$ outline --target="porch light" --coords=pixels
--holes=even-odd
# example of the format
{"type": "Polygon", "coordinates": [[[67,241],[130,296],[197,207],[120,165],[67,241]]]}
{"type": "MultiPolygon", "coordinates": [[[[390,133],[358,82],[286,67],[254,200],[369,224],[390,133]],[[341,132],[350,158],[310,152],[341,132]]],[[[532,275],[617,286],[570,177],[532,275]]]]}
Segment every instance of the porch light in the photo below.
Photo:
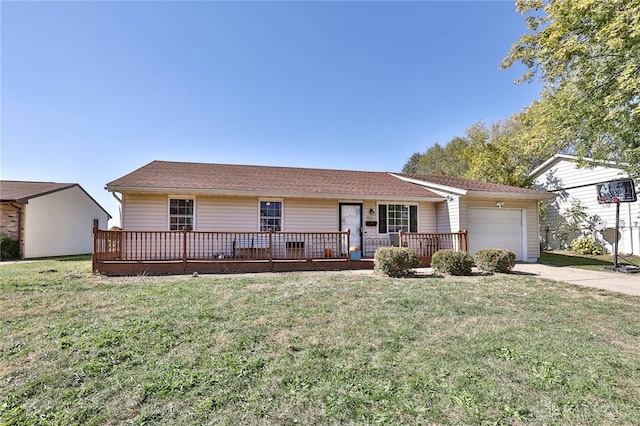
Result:
{"type": "Polygon", "coordinates": [[[375,213],[375,211],[372,207],[369,211],[369,213],[372,217],[375,213]]]}

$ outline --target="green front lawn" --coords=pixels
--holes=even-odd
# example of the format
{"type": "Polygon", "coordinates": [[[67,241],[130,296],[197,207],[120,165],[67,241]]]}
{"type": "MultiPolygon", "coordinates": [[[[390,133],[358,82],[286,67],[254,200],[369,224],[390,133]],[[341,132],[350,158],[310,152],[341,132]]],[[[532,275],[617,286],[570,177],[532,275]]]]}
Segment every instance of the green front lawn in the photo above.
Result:
{"type": "Polygon", "coordinates": [[[105,278],[91,275],[89,261],[55,261],[0,265],[0,425],[195,424],[250,425],[331,424],[640,424],[640,298],[573,286],[526,276],[504,275],[451,278],[422,277],[394,279],[345,272],[274,274],[231,276],[105,278]]]}
{"type": "MultiPolygon", "coordinates": [[[[538,262],[554,266],[566,266],[599,271],[605,270],[605,267],[613,265],[613,255],[581,255],[568,251],[552,251],[548,252],[542,252],[538,262]]],[[[640,256],[624,256],[618,256],[618,263],[622,265],[633,265],[640,266],[640,256]]]]}

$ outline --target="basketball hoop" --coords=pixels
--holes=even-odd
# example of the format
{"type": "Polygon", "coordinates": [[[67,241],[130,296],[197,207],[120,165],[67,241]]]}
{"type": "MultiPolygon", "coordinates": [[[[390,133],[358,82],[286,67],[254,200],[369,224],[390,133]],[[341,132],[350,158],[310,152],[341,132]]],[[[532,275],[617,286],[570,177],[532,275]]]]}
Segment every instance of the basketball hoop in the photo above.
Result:
{"type": "Polygon", "coordinates": [[[637,195],[635,189],[635,185],[633,179],[620,179],[620,180],[598,183],[596,184],[597,200],[599,204],[615,204],[616,208],[615,227],[613,236],[611,236],[613,248],[613,265],[609,268],[615,271],[619,271],[623,272],[627,271],[618,264],[618,243],[621,235],[619,229],[620,203],[629,203],[637,201],[637,195]]]}
{"type": "Polygon", "coordinates": [[[620,203],[620,199],[616,197],[612,196],[599,196],[598,195],[597,200],[599,204],[618,204],[620,203]]]}

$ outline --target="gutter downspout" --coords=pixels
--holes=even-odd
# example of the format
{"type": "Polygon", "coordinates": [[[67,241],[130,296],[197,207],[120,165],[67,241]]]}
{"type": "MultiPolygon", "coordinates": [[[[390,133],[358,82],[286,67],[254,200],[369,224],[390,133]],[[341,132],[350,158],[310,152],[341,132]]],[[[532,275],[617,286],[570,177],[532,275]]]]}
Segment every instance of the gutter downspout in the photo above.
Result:
{"type": "Polygon", "coordinates": [[[630,249],[629,253],[633,255],[636,255],[634,248],[633,227],[634,222],[632,220],[632,212],[631,203],[627,203],[628,211],[627,210],[628,219],[629,235],[630,249]]]}
{"type": "Polygon", "coordinates": [[[122,199],[117,196],[115,192],[111,192],[112,196],[120,203],[119,213],[120,219],[120,228],[123,229],[123,218],[122,203],[122,199]]]}

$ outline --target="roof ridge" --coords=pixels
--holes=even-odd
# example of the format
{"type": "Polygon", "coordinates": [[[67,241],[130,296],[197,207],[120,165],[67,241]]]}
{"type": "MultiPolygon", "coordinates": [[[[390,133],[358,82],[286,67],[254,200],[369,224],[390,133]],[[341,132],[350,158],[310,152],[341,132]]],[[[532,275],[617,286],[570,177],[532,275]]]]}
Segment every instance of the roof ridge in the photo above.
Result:
{"type": "Polygon", "coordinates": [[[293,170],[307,170],[328,171],[345,172],[368,173],[398,174],[398,172],[386,171],[359,170],[355,169],[347,169],[329,168],[313,167],[291,166],[268,165],[254,164],[223,163],[208,162],[186,161],[158,160],[152,160],[147,166],[153,163],[182,164],[202,165],[211,166],[247,167],[256,168],[288,169],[293,170]]]}

